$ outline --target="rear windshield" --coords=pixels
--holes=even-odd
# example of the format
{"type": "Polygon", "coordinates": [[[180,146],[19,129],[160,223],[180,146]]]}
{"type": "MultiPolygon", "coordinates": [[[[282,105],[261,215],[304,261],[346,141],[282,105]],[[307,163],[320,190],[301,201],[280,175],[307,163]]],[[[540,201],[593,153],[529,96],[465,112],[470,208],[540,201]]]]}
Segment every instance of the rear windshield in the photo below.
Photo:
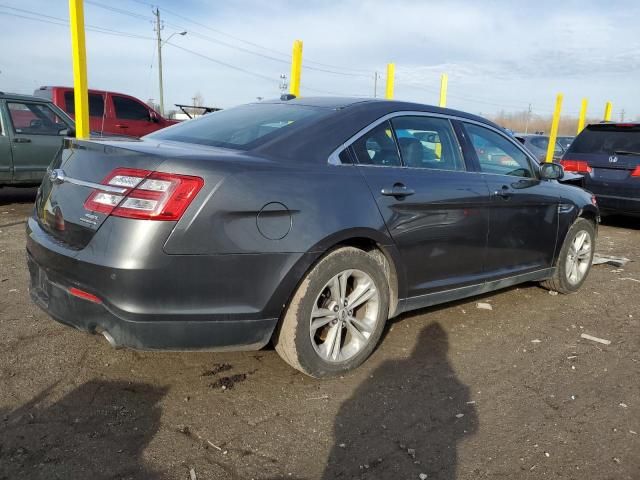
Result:
{"type": "Polygon", "coordinates": [[[569,153],[591,154],[604,154],[611,155],[618,151],[636,152],[640,152],[640,125],[621,126],[613,124],[603,124],[601,125],[590,125],[578,135],[572,143],[569,149],[569,153]]]}
{"type": "Polygon", "coordinates": [[[188,121],[165,130],[159,131],[148,136],[149,138],[175,141],[238,149],[248,149],[275,137],[299,122],[306,121],[322,115],[326,110],[307,106],[284,104],[251,104],[211,113],[197,119],[188,121]]]}

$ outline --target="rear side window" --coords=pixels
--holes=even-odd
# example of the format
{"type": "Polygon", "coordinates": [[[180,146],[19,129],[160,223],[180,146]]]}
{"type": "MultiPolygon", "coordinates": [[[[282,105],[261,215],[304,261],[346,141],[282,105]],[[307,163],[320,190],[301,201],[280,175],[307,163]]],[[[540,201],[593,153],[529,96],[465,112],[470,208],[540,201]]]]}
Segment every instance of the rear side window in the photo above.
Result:
{"type": "MultiPolygon", "coordinates": [[[[95,117],[102,117],[104,114],[104,96],[100,94],[90,93],[89,96],[89,115],[95,117]]],[[[75,114],[74,91],[67,91],[64,93],[65,111],[70,114],[75,114]]]]}
{"type": "Polygon", "coordinates": [[[364,134],[359,139],[352,144],[359,164],[381,166],[401,166],[401,161],[390,123],[386,121],[364,134]]]}
{"type": "Polygon", "coordinates": [[[473,124],[465,123],[465,128],[468,133],[478,158],[482,172],[486,173],[524,177],[532,178],[534,175],[528,157],[519,148],[506,138],[490,129],[473,124]]]}
{"type": "Polygon", "coordinates": [[[114,95],[113,100],[116,117],[120,119],[133,120],[139,120],[150,121],[150,114],[147,107],[136,101],[125,97],[114,95]]]}
{"type": "Polygon", "coordinates": [[[464,165],[458,144],[450,123],[447,119],[422,116],[408,116],[404,117],[398,117],[391,120],[396,136],[404,165],[411,168],[424,168],[446,170],[465,170],[464,165]]]}
{"type": "Polygon", "coordinates": [[[636,125],[622,126],[614,124],[604,124],[600,125],[590,125],[586,128],[574,139],[569,148],[569,153],[588,154],[602,154],[611,155],[617,152],[636,152],[640,153],[640,125],[636,125]]]}
{"type": "Polygon", "coordinates": [[[158,131],[149,136],[150,138],[168,140],[237,149],[247,149],[257,145],[282,134],[301,122],[305,122],[322,115],[329,110],[300,105],[282,104],[249,104],[208,114],[196,119],[187,121],[165,130],[158,131]]]}

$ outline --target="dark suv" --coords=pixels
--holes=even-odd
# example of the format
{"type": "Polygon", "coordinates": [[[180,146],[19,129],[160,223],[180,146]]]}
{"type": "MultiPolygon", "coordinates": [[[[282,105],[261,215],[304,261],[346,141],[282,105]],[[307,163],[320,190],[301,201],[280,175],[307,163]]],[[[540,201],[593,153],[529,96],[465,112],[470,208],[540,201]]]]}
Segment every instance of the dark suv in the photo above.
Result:
{"type": "Polygon", "coordinates": [[[582,186],[595,194],[602,213],[616,213],[636,216],[640,216],[640,123],[601,123],[587,126],[575,139],[561,161],[566,170],[583,174],[582,186]]]}

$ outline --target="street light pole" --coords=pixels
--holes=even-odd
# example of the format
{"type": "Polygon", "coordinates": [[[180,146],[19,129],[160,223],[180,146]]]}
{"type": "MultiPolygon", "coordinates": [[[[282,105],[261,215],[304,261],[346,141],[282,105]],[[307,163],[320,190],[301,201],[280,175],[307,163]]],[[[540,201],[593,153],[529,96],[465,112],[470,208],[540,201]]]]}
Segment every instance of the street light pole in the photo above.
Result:
{"type": "Polygon", "coordinates": [[[155,11],[153,13],[156,17],[156,29],[157,37],[158,63],[159,89],[159,96],[160,114],[164,117],[164,105],[163,82],[162,50],[162,46],[170,40],[174,35],[178,34],[182,36],[186,35],[188,31],[178,32],[174,33],[168,37],[165,41],[162,40],[161,35],[161,31],[163,27],[161,24],[159,8],[156,7],[155,11]]]}
{"type": "Polygon", "coordinates": [[[158,64],[159,86],[159,95],[160,109],[160,113],[164,118],[164,107],[163,84],[162,54],[162,49],[161,28],[160,15],[159,8],[156,7],[154,14],[156,17],[157,48],[158,50],[158,64]]]}

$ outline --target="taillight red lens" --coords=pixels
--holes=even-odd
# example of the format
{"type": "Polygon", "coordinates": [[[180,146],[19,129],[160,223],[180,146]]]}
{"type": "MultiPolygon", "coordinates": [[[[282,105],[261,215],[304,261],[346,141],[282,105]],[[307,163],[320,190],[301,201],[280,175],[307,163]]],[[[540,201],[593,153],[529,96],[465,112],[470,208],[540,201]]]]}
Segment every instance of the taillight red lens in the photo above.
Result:
{"type": "Polygon", "coordinates": [[[565,170],[570,172],[583,173],[591,173],[592,169],[586,161],[574,160],[560,160],[560,164],[562,164],[565,170]]]}
{"type": "Polygon", "coordinates": [[[113,193],[96,190],[87,198],[84,207],[89,210],[126,218],[161,220],[178,220],[195,197],[204,184],[204,179],[197,177],[135,169],[121,168],[115,170],[104,179],[102,184],[127,189],[122,193],[113,193]]]}
{"type": "Polygon", "coordinates": [[[631,176],[634,177],[640,177],[640,164],[639,166],[635,166],[637,167],[632,171],[631,176]]]}

